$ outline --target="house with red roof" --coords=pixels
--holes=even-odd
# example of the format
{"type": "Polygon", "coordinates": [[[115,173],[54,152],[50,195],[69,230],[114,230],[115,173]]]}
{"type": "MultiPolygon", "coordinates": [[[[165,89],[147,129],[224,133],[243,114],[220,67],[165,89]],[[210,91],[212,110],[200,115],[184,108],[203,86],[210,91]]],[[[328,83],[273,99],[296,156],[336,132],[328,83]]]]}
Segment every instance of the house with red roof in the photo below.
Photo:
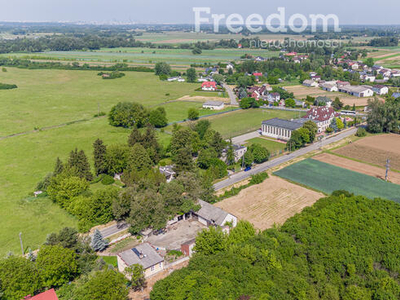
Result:
{"type": "Polygon", "coordinates": [[[211,81],[207,81],[202,83],[202,90],[209,91],[215,91],[216,89],[216,82],[211,81]]]}
{"type": "Polygon", "coordinates": [[[25,297],[24,296],[24,300],[58,300],[58,298],[56,294],[54,289],[51,289],[35,296],[31,296],[29,295],[25,297]]]}
{"type": "Polygon", "coordinates": [[[302,118],[305,118],[313,121],[317,124],[318,128],[318,133],[321,133],[325,131],[330,125],[333,119],[340,116],[340,114],[334,111],[335,110],[331,107],[322,106],[318,107],[315,107],[308,110],[306,115],[302,118]]]}

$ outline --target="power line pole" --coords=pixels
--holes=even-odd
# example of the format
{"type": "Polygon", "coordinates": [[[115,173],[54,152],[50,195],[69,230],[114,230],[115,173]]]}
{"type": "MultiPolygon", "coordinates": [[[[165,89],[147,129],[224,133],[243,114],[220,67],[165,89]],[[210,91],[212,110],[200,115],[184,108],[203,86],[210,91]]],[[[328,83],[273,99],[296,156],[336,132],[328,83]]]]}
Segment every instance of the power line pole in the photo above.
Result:
{"type": "Polygon", "coordinates": [[[24,255],[24,251],[22,239],[22,232],[20,232],[19,235],[21,249],[22,255],[24,255]]]}
{"type": "Polygon", "coordinates": [[[386,167],[385,181],[388,181],[388,176],[390,165],[390,160],[388,159],[387,158],[386,167]]]}

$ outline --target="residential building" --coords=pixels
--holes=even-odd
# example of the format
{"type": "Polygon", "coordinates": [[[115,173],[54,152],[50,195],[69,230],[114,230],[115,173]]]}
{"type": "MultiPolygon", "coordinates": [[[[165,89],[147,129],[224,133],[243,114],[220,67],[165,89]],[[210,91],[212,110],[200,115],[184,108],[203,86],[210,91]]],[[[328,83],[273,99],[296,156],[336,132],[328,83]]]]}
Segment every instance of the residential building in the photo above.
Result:
{"type": "Polygon", "coordinates": [[[235,160],[235,162],[238,162],[244,155],[247,151],[248,150],[246,146],[240,145],[233,145],[234,154],[235,160]]]}
{"type": "Polygon", "coordinates": [[[335,110],[331,107],[322,106],[320,107],[315,107],[307,111],[307,114],[302,118],[313,121],[317,124],[318,128],[318,133],[321,133],[325,131],[330,125],[333,119],[333,118],[338,117],[341,115],[340,114],[334,111],[335,110]]]}
{"type": "Polygon", "coordinates": [[[265,85],[261,86],[252,86],[248,88],[247,89],[247,93],[253,98],[257,100],[258,100],[263,96],[267,94],[267,86],[265,85]]]}
{"type": "Polygon", "coordinates": [[[359,97],[369,97],[373,96],[374,93],[371,87],[369,86],[344,86],[338,89],[341,92],[347,93],[354,96],[359,97]]]}
{"type": "Polygon", "coordinates": [[[303,83],[304,86],[311,87],[318,87],[318,83],[316,81],[312,80],[304,80],[303,83]]]}
{"type": "Polygon", "coordinates": [[[216,89],[216,82],[211,81],[207,81],[202,83],[202,90],[209,91],[215,91],[216,89]]]}
{"type": "Polygon", "coordinates": [[[380,85],[376,85],[372,87],[373,92],[377,94],[378,95],[384,95],[388,94],[389,90],[390,89],[386,86],[380,85]]]}
{"type": "Polygon", "coordinates": [[[22,300],[58,300],[58,298],[56,294],[54,289],[49,289],[51,290],[48,290],[35,296],[27,295],[29,296],[24,297],[24,299],[22,300]]]}
{"type": "Polygon", "coordinates": [[[321,84],[323,85],[321,86],[323,90],[330,92],[337,92],[338,90],[338,88],[336,84],[328,83],[323,83],[325,84],[321,84]]]}
{"type": "Polygon", "coordinates": [[[224,102],[220,101],[207,101],[203,104],[203,108],[213,110],[220,110],[224,109],[224,102]]]}
{"type": "Polygon", "coordinates": [[[269,93],[267,96],[267,101],[271,103],[278,102],[279,102],[281,98],[279,93],[269,93]]]}
{"type": "Polygon", "coordinates": [[[229,69],[234,70],[234,65],[232,63],[228,63],[226,67],[227,70],[231,70],[229,69]]]}
{"type": "Polygon", "coordinates": [[[125,268],[137,264],[143,267],[145,278],[149,277],[163,270],[164,268],[164,260],[154,248],[148,243],[145,243],[138,245],[134,248],[122,252],[117,255],[118,266],[118,270],[122,273],[124,272],[125,268]]]}
{"type": "Polygon", "coordinates": [[[394,93],[393,92],[392,97],[396,99],[399,98],[400,98],[400,93],[394,93]]]}
{"type": "Polygon", "coordinates": [[[165,166],[160,166],[159,169],[160,173],[164,175],[166,178],[166,180],[168,183],[172,181],[175,177],[176,173],[173,169],[173,167],[172,165],[169,165],[165,166]]]}
{"type": "Polygon", "coordinates": [[[237,223],[237,217],[213,205],[202,200],[198,200],[198,204],[202,207],[197,212],[193,212],[193,215],[198,218],[198,221],[204,225],[209,226],[214,226],[225,227],[230,223],[232,227],[236,227],[237,223]]]}
{"type": "Polygon", "coordinates": [[[288,141],[291,137],[292,132],[302,127],[304,125],[300,122],[292,121],[276,118],[272,118],[274,119],[267,120],[262,122],[261,130],[261,134],[265,136],[271,137],[277,139],[288,141]]]}

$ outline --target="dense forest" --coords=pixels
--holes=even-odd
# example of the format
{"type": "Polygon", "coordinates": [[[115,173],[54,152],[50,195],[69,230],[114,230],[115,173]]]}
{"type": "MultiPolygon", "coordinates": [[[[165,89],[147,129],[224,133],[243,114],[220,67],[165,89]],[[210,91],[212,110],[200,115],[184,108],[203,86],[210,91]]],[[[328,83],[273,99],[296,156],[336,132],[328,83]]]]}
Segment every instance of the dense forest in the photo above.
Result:
{"type": "Polygon", "coordinates": [[[393,202],[380,199],[371,200],[361,196],[350,195],[346,192],[336,192],[331,196],[320,200],[315,204],[289,220],[283,225],[257,234],[249,223],[240,222],[230,235],[226,235],[219,230],[211,229],[200,234],[196,243],[195,254],[188,267],[175,272],[165,279],[156,283],[151,294],[151,299],[300,299],[308,300],[317,299],[373,300],[382,299],[400,299],[400,287],[398,279],[400,268],[400,258],[399,254],[400,206],[393,202]]]}

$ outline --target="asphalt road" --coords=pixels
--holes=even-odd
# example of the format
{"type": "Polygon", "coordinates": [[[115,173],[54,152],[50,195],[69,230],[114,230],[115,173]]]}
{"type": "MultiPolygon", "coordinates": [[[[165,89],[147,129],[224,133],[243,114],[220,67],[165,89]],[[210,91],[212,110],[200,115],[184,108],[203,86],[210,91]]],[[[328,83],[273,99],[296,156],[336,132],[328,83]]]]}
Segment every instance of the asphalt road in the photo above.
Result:
{"type": "Polygon", "coordinates": [[[223,82],[223,86],[227,92],[230,98],[231,104],[231,105],[235,105],[238,106],[239,104],[237,100],[236,96],[230,87],[224,83],[223,82]]]}
{"type": "Polygon", "coordinates": [[[353,128],[334,136],[325,139],[319,142],[315,142],[315,143],[311,145],[300,149],[287,155],[284,155],[277,158],[256,166],[251,170],[247,172],[243,171],[232,175],[229,178],[214,184],[214,189],[217,190],[230,186],[236,183],[248,178],[253,175],[263,172],[271,168],[279,165],[318,149],[323,146],[331,144],[341,140],[356,133],[357,128],[353,128]]]}
{"type": "Polygon", "coordinates": [[[121,223],[116,224],[100,230],[100,234],[101,233],[103,238],[106,238],[113,235],[125,230],[129,227],[129,224],[128,224],[124,222],[119,222],[121,223]]]}

